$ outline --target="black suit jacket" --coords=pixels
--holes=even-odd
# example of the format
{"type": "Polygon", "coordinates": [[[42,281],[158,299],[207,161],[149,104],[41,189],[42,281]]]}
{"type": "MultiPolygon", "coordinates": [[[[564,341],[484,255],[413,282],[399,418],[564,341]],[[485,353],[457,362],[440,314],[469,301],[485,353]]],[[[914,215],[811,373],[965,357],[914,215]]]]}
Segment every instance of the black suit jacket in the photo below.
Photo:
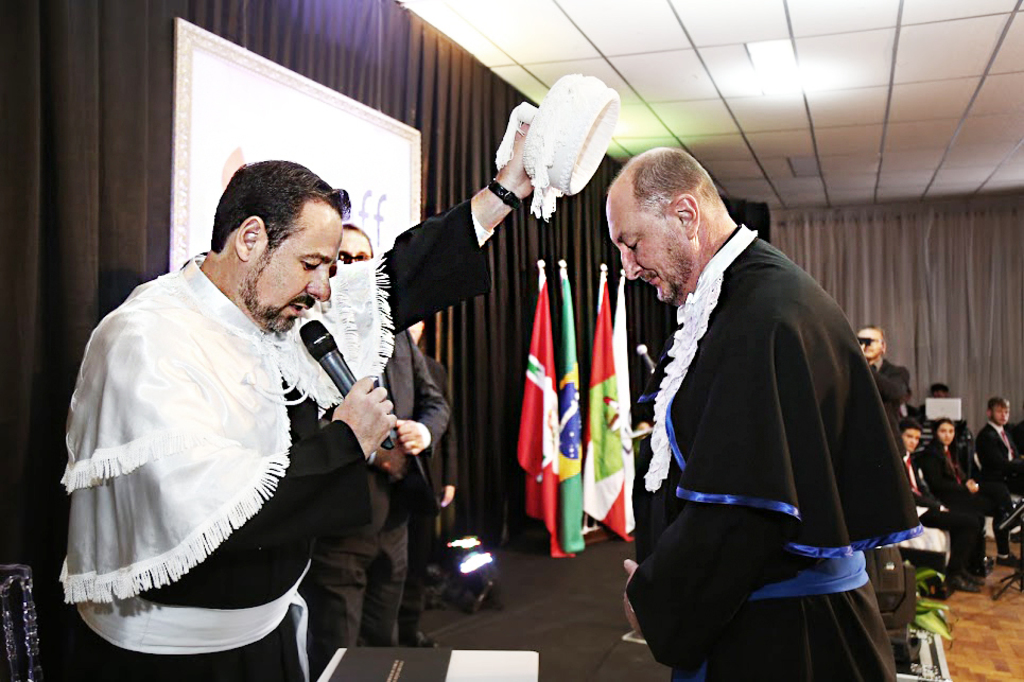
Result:
{"type": "Polygon", "coordinates": [[[969,498],[971,494],[964,484],[957,481],[956,474],[946,456],[942,444],[936,439],[922,452],[916,456],[914,463],[918,471],[922,473],[925,483],[933,494],[940,500],[949,505],[965,495],[969,498]]]}
{"type": "Polygon", "coordinates": [[[884,408],[892,431],[899,444],[900,432],[898,425],[900,420],[900,404],[909,392],[909,370],[883,359],[881,366],[876,370],[872,364],[872,372],[879,392],[884,404],[884,408]]]}
{"type": "Polygon", "coordinates": [[[1014,447],[1016,457],[1011,461],[1008,455],[1008,448],[996,430],[990,424],[986,424],[978,434],[975,442],[977,455],[981,468],[978,480],[997,481],[1003,481],[1009,475],[1024,476],[1024,460],[1021,459],[1019,449],[1007,430],[1007,436],[1014,447]]]}
{"type": "MultiPolygon", "coordinates": [[[[438,495],[442,494],[444,486],[457,486],[458,473],[457,444],[454,416],[454,410],[450,409],[451,414],[448,421],[448,425],[441,439],[433,441],[429,459],[431,480],[438,495]]],[[[448,386],[447,372],[443,365],[432,357],[425,354],[424,358],[434,382],[441,390],[451,409],[451,398],[448,386]]]]}

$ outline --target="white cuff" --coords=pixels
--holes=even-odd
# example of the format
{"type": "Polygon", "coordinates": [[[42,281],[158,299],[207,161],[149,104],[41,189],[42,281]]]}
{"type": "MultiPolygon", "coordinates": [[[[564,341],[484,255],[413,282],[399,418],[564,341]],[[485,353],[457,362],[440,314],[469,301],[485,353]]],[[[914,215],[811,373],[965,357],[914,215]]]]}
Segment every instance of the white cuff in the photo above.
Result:
{"type": "Polygon", "coordinates": [[[481,247],[493,236],[494,232],[493,230],[488,230],[483,227],[475,215],[471,212],[472,220],[478,243],[481,247]]]}
{"type": "Polygon", "coordinates": [[[424,449],[430,447],[432,439],[429,429],[423,424],[418,422],[413,422],[420,432],[422,438],[424,442],[424,449]]]}

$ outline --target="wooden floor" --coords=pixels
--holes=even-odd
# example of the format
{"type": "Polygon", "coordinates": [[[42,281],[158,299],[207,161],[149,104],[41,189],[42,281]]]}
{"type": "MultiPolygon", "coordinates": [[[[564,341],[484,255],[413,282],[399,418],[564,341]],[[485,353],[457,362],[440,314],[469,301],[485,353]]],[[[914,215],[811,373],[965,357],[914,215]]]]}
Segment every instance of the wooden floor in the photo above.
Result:
{"type": "MultiPolygon", "coordinates": [[[[1013,586],[996,601],[992,601],[992,596],[1001,584],[1000,580],[1012,572],[1009,568],[997,567],[989,577],[981,594],[955,593],[947,601],[951,609],[954,626],[952,642],[944,641],[952,682],[1008,681],[1021,682],[1024,678],[1024,595],[1013,586]]],[[[995,556],[994,543],[989,542],[989,556],[995,556]]],[[[1015,546],[1015,553],[1020,550],[1015,546]]]]}

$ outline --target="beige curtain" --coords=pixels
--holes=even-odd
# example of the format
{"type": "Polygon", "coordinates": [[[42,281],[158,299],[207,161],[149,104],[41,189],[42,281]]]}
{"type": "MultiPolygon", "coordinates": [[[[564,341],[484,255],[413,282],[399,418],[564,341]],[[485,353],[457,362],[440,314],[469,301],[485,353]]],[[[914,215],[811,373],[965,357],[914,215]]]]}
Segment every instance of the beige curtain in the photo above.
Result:
{"type": "Polygon", "coordinates": [[[931,382],[949,383],[953,395],[963,398],[964,416],[976,434],[984,422],[987,398],[998,394],[1011,400],[1011,422],[1024,418],[1024,196],[963,201],[825,210],[789,210],[773,216],[773,242],[811,275],[838,301],[854,329],[871,323],[885,328],[890,361],[910,369],[914,405],[922,403],[931,382]]]}

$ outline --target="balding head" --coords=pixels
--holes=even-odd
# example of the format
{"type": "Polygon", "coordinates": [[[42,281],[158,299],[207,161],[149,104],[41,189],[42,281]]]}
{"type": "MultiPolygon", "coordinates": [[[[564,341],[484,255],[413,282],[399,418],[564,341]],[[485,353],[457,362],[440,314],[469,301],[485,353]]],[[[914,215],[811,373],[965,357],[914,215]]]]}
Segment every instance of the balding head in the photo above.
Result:
{"type": "Polygon", "coordinates": [[[651,212],[660,212],[680,194],[692,194],[702,205],[703,212],[709,215],[725,208],[710,176],[697,160],[680,148],[657,148],[634,157],[624,166],[613,184],[620,182],[630,182],[635,201],[641,209],[651,212]]]}

